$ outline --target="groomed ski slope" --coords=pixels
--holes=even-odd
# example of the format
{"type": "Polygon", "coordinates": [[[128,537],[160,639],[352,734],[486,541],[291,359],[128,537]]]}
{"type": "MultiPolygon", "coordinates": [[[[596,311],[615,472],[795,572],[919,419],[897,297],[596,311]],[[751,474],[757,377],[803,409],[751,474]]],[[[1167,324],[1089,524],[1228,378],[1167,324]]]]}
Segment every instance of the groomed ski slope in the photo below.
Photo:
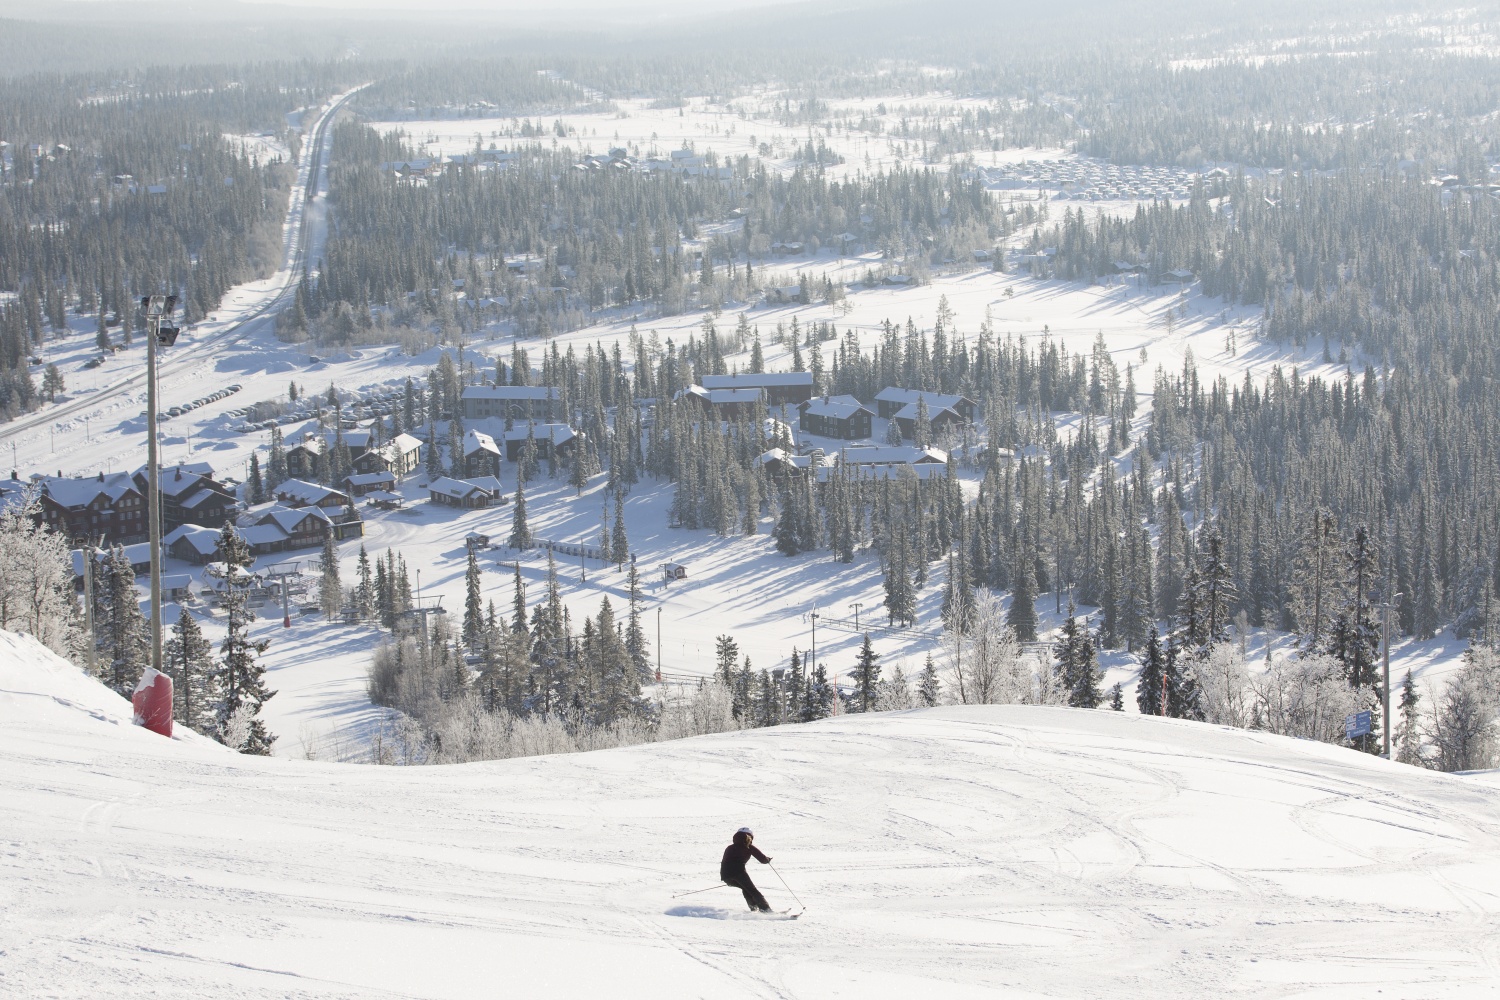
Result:
{"type": "MultiPolygon", "coordinates": [[[[1484,997],[1500,993],[1500,789],[1479,780],[1428,773],[1316,744],[1129,715],[1023,707],[954,708],[860,717],[597,753],[439,768],[388,768],[238,757],[197,738],[169,741],[129,725],[127,704],[22,638],[0,632],[0,995],[7,997],[606,997],[613,998],[1324,997],[1484,997]],[[797,923],[752,917],[727,887],[674,901],[672,893],[714,884],[718,855],[738,825],[748,824],[809,908],[797,923]]],[[[769,868],[751,866],[774,905],[792,902],[769,868]]]]}

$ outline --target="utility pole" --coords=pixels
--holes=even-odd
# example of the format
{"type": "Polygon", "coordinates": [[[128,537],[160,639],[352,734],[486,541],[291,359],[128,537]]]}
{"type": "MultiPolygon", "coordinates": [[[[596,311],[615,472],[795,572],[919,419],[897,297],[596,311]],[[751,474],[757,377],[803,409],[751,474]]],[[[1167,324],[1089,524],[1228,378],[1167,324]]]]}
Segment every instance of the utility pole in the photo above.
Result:
{"type": "Polygon", "coordinates": [[[657,613],[657,634],[656,654],[657,658],[656,679],[657,683],[662,683],[662,674],[661,655],[662,651],[661,638],[661,618],[662,608],[658,606],[657,613]]]}
{"type": "Polygon", "coordinates": [[[159,339],[168,346],[175,341],[178,329],[169,323],[176,304],[176,296],[151,295],[142,298],[141,306],[147,321],[147,390],[148,459],[147,514],[150,551],[150,601],[151,667],[159,672],[162,668],[161,564],[160,470],[157,428],[158,397],[157,380],[157,348],[159,339]]]}
{"type": "Polygon", "coordinates": [[[854,617],[855,631],[859,632],[859,610],[862,606],[862,602],[853,602],[852,607],[854,611],[854,617]]]}

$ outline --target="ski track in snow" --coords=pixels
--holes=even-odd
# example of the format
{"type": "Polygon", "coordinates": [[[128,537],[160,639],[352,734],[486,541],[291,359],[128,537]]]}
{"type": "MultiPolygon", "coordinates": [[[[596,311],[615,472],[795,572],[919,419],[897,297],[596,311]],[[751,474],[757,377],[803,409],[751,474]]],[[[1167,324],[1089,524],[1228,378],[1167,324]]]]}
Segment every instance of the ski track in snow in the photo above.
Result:
{"type": "MultiPolygon", "coordinates": [[[[1500,789],[1485,780],[1429,773],[1319,744],[1141,716],[1017,706],[943,709],[865,716],[594,753],[437,768],[385,768],[235,756],[192,736],[168,741],[130,725],[128,705],[25,640],[0,632],[0,995],[19,997],[468,997],[480,995],[757,998],[1096,997],[1446,997],[1500,997],[1500,789]],[[728,831],[747,823],[808,909],[798,922],[752,916],[728,886],[674,900],[673,895],[712,885],[728,831]]],[[[794,903],[772,868],[753,866],[754,878],[778,909],[794,903]]]]}

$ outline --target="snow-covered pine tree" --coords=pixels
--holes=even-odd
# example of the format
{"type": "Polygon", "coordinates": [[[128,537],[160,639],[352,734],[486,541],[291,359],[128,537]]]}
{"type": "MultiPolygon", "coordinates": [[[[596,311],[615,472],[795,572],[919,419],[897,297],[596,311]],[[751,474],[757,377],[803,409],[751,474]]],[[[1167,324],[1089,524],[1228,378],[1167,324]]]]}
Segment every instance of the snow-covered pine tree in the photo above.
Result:
{"type": "Polygon", "coordinates": [[[526,501],[524,491],[524,479],[518,476],[514,500],[511,531],[507,543],[511,548],[520,549],[526,549],[530,547],[532,542],[532,536],[527,522],[526,501]]]}
{"type": "Polygon", "coordinates": [[[1167,715],[1167,681],[1168,675],[1166,657],[1156,628],[1153,623],[1140,658],[1140,671],[1137,682],[1136,697],[1137,705],[1141,715],[1167,715]]]}
{"type": "Polygon", "coordinates": [[[257,451],[252,451],[250,461],[245,500],[251,505],[257,505],[265,501],[265,488],[263,480],[257,451]]]}
{"type": "Polygon", "coordinates": [[[631,559],[627,579],[627,589],[629,600],[629,609],[625,632],[625,646],[640,683],[648,683],[656,680],[650,666],[648,641],[643,627],[642,616],[640,583],[635,561],[631,559]]]}
{"type": "Polygon", "coordinates": [[[1110,702],[1110,706],[1113,711],[1119,712],[1123,712],[1124,708],[1122,685],[1118,682],[1111,687],[1110,702]]]}
{"type": "Polygon", "coordinates": [[[370,561],[365,546],[361,543],[358,559],[358,579],[355,592],[355,608],[358,619],[363,622],[370,621],[376,617],[376,589],[370,561]]]}
{"type": "Polygon", "coordinates": [[[173,681],[174,720],[201,734],[211,735],[215,732],[216,712],[220,697],[218,667],[213,658],[212,645],[204,636],[195,618],[187,609],[182,608],[178,619],[170,628],[163,650],[163,667],[173,681]]]}
{"type": "Polygon", "coordinates": [[[98,592],[102,594],[106,610],[103,632],[106,645],[103,668],[106,672],[105,682],[119,694],[128,698],[148,661],[150,654],[150,634],[135,586],[135,572],[123,546],[116,545],[111,551],[98,592]]]}
{"type": "Polygon", "coordinates": [[[480,570],[474,549],[470,547],[468,551],[465,578],[465,608],[462,629],[462,635],[465,646],[472,652],[478,652],[481,648],[485,632],[485,627],[481,588],[481,577],[480,570]]]}
{"type": "Polygon", "coordinates": [[[732,700],[732,713],[742,726],[751,724],[754,694],[754,674],[750,657],[746,655],[739,670],[733,674],[733,682],[731,686],[732,700]]]}
{"type": "Polygon", "coordinates": [[[1203,716],[1201,687],[1192,658],[1184,655],[1173,645],[1169,644],[1166,657],[1167,673],[1167,716],[1202,721],[1203,716]]]}
{"type": "Polygon", "coordinates": [[[253,616],[248,607],[244,588],[230,585],[225,594],[226,634],[220,648],[223,686],[222,699],[216,713],[216,739],[245,754],[268,755],[276,737],[269,733],[258,715],[263,704],[276,694],[264,684],[264,667],[257,658],[270,646],[268,640],[251,640],[249,631],[253,616]]]}
{"type": "Polygon", "coordinates": [[[1013,589],[1012,600],[1006,614],[1006,623],[1013,629],[1019,642],[1036,642],[1038,621],[1035,609],[1035,555],[1028,549],[1022,548],[1013,576],[1013,589]]]}
{"type": "Polygon", "coordinates": [[[918,695],[922,706],[933,707],[939,703],[941,684],[931,653],[927,653],[923,670],[919,676],[918,695]]]}
{"type": "Polygon", "coordinates": [[[801,551],[799,546],[797,524],[800,518],[796,501],[797,495],[796,491],[784,487],[781,492],[780,513],[774,531],[777,550],[787,557],[796,555],[801,551]]]}
{"type": "Polygon", "coordinates": [[[428,423],[427,434],[427,439],[424,446],[425,450],[425,471],[429,481],[443,476],[445,472],[442,454],[437,443],[435,425],[437,421],[433,420],[428,423]]]}
{"type": "Polygon", "coordinates": [[[1408,670],[1403,679],[1399,704],[1400,722],[1396,730],[1394,751],[1397,761],[1409,764],[1420,764],[1420,695],[1414,682],[1412,672],[1408,670]]]}
{"type": "Polygon", "coordinates": [[[869,632],[865,632],[856,662],[855,679],[855,698],[860,712],[868,712],[874,710],[879,687],[881,669],[877,662],[881,656],[874,651],[869,632]]]}
{"type": "Polygon", "coordinates": [[[1062,639],[1058,646],[1056,671],[1067,694],[1067,701],[1070,706],[1093,709],[1102,704],[1103,696],[1099,686],[1100,674],[1094,650],[1094,644],[1086,623],[1078,620],[1075,609],[1070,602],[1067,619],[1062,628],[1062,639]]]}
{"type": "Polygon", "coordinates": [[[719,680],[728,687],[732,687],[734,683],[734,672],[738,662],[739,650],[737,643],[730,634],[721,634],[715,638],[715,654],[716,674],[719,680]]]}
{"type": "Polygon", "coordinates": [[[320,608],[326,619],[331,620],[342,612],[343,598],[340,570],[340,561],[333,529],[329,527],[324,536],[321,561],[322,565],[319,586],[319,600],[320,608]]]}
{"type": "Polygon", "coordinates": [[[613,526],[610,536],[610,552],[614,563],[621,568],[630,558],[629,543],[627,535],[624,514],[624,491],[618,489],[615,493],[613,526]]]}
{"type": "Polygon", "coordinates": [[[266,472],[266,479],[265,488],[268,493],[289,478],[289,473],[285,453],[282,434],[278,426],[271,429],[269,456],[266,472]]]}
{"type": "Polygon", "coordinates": [[[832,714],[835,691],[822,664],[817,662],[807,680],[798,721],[809,722],[828,717],[832,714]]]}

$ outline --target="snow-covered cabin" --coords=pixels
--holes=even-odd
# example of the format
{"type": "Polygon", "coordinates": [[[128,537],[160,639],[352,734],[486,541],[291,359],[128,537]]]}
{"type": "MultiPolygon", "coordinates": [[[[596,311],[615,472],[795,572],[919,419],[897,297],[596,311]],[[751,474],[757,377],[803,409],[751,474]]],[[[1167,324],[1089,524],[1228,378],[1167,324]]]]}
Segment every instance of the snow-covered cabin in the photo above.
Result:
{"type": "Polygon", "coordinates": [[[428,487],[431,502],[442,505],[471,509],[488,507],[499,502],[501,498],[501,484],[495,477],[484,476],[471,479],[456,479],[448,477],[441,477],[431,482],[428,487]]]}
{"type": "Polygon", "coordinates": [[[560,391],[554,387],[512,386],[468,386],[463,389],[460,404],[465,420],[474,420],[492,417],[515,419],[552,419],[555,405],[560,398],[560,391]]]}
{"type": "Polygon", "coordinates": [[[467,477],[484,476],[499,478],[502,455],[500,447],[491,435],[475,429],[469,429],[465,434],[463,441],[463,475],[467,477]]]}
{"type": "Polygon", "coordinates": [[[813,380],[811,372],[769,372],[765,373],[739,373],[728,375],[708,375],[703,378],[703,388],[710,390],[717,390],[754,388],[762,390],[766,404],[773,407],[785,404],[795,404],[811,400],[813,393],[813,380]]]}
{"type": "Polygon", "coordinates": [[[218,556],[218,544],[220,531],[197,525],[182,525],[163,535],[162,541],[164,548],[171,557],[190,563],[201,565],[211,562],[218,556]]]}
{"type": "Polygon", "coordinates": [[[368,449],[354,458],[352,463],[353,471],[359,474],[386,472],[393,474],[398,480],[420,467],[422,442],[410,434],[402,433],[379,445],[368,449]]]}
{"type": "Polygon", "coordinates": [[[878,417],[893,418],[904,408],[923,399],[929,411],[929,416],[938,409],[952,409],[966,421],[974,421],[977,404],[966,397],[897,387],[886,387],[875,396],[878,417]]]}
{"type": "Polygon", "coordinates": [[[296,479],[289,479],[277,485],[272,492],[277,500],[292,508],[314,506],[325,509],[341,509],[348,506],[351,501],[349,494],[331,487],[296,479]]]}
{"type": "Polygon", "coordinates": [[[825,396],[808,401],[800,406],[799,429],[806,433],[852,440],[870,437],[874,412],[851,395],[825,396]]]}

